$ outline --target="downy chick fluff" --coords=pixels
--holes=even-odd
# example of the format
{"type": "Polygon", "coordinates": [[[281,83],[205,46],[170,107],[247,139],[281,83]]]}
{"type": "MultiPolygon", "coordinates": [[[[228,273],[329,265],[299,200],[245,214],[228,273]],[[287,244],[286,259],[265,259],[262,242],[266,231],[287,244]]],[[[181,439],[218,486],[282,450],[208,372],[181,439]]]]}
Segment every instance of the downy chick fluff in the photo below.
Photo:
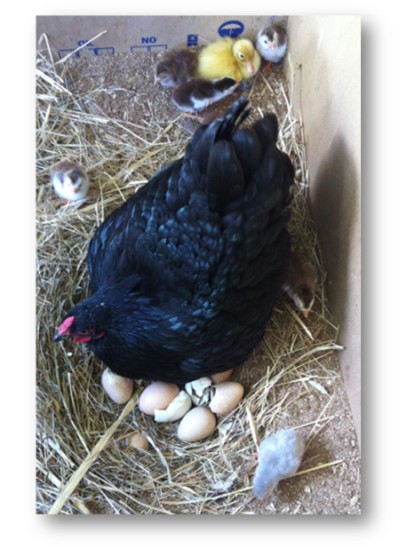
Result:
{"type": "Polygon", "coordinates": [[[195,78],[182,84],[175,88],[172,97],[173,102],[178,109],[188,112],[195,112],[203,110],[210,105],[221,100],[225,97],[233,93],[239,84],[233,78],[224,78],[210,81],[203,78],[195,78]]]}
{"type": "Polygon", "coordinates": [[[235,40],[229,37],[225,38],[212,43],[200,51],[198,59],[197,75],[210,80],[227,77],[232,78],[238,82],[248,79],[256,75],[260,67],[261,59],[253,44],[250,40],[244,38],[235,40]]]}
{"type": "Polygon", "coordinates": [[[266,437],[261,443],[259,447],[258,463],[253,481],[253,491],[256,497],[261,500],[269,495],[281,480],[289,477],[295,474],[301,463],[305,449],[305,442],[303,436],[296,430],[291,430],[281,429],[274,434],[266,437]]]}
{"type": "Polygon", "coordinates": [[[156,67],[156,83],[160,84],[164,87],[174,87],[189,80],[195,75],[197,64],[197,53],[187,48],[185,49],[174,49],[166,53],[158,63],[156,67]]]}
{"type": "Polygon", "coordinates": [[[278,64],[282,62],[286,54],[288,45],[288,38],[286,30],[279,26],[275,25],[272,25],[259,30],[256,41],[256,48],[263,59],[272,64],[278,64]]]}
{"type": "Polygon", "coordinates": [[[76,163],[69,160],[62,160],[53,166],[51,173],[51,182],[56,193],[62,199],[69,201],[78,201],[84,199],[88,193],[89,183],[87,175],[84,169],[76,163]]]}
{"type": "Polygon", "coordinates": [[[293,301],[296,306],[302,313],[307,318],[314,303],[318,280],[317,272],[310,262],[305,258],[292,250],[290,254],[290,259],[288,276],[283,286],[283,289],[293,301]]]}

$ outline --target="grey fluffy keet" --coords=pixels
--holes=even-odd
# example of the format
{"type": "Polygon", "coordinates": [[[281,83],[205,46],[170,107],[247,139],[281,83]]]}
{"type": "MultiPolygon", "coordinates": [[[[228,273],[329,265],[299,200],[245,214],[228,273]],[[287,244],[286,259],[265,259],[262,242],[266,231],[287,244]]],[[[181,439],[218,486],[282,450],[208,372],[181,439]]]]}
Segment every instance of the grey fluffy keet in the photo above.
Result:
{"type": "Polygon", "coordinates": [[[269,494],[278,484],[281,480],[289,477],[296,473],[301,463],[305,449],[305,444],[303,436],[297,430],[278,430],[276,433],[265,438],[261,443],[259,449],[259,461],[253,482],[253,491],[256,497],[261,500],[269,494]]]}

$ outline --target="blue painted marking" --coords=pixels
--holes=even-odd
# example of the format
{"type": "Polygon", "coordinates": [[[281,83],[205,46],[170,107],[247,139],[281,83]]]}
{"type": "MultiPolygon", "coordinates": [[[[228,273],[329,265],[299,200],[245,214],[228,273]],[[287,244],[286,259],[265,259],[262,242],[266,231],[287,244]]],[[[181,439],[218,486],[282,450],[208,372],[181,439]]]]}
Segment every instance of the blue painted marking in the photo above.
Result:
{"type": "Polygon", "coordinates": [[[77,43],[78,46],[81,46],[86,44],[86,46],[91,47],[93,47],[93,45],[90,41],[82,40],[78,40],[77,43]]]}
{"type": "Polygon", "coordinates": [[[234,38],[242,34],[245,28],[243,22],[236,20],[229,20],[220,25],[218,29],[218,34],[222,37],[228,36],[234,38]]]}
{"type": "Polygon", "coordinates": [[[131,53],[133,53],[133,50],[136,49],[145,49],[149,52],[150,52],[155,49],[168,49],[168,45],[166,44],[158,44],[154,45],[146,45],[130,46],[131,53]]]}
{"type": "Polygon", "coordinates": [[[158,39],[154,36],[149,36],[151,37],[142,37],[141,39],[141,43],[144,44],[148,44],[150,42],[152,44],[154,44],[157,40],[158,39]]]}
{"type": "Polygon", "coordinates": [[[188,34],[187,37],[187,45],[188,47],[193,46],[197,46],[198,44],[198,34],[188,34]]]}
{"type": "Polygon", "coordinates": [[[115,54],[115,48],[113,47],[96,47],[92,48],[87,48],[88,50],[93,51],[94,55],[102,55],[103,53],[107,53],[113,55],[115,54]]]}
{"type": "MultiPolygon", "coordinates": [[[[74,57],[80,58],[82,52],[91,52],[95,56],[106,54],[115,55],[115,47],[95,47],[90,41],[84,40],[79,40],[77,43],[78,47],[85,45],[85,47],[74,53],[74,57]]],[[[66,54],[74,52],[76,48],[59,48],[58,51],[59,59],[63,58],[66,54]]]]}

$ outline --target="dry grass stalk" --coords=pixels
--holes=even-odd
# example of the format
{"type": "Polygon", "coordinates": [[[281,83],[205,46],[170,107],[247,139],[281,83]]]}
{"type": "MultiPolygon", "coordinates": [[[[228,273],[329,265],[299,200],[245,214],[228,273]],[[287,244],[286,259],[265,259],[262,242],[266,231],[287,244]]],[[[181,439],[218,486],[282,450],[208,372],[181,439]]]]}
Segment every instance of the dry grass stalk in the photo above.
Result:
{"type": "MultiPolygon", "coordinates": [[[[265,511],[254,502],[251,491],[256,445],[266,431],[286,426],[300,428],[310,437],[330,422],[326,403],[339,381],[338,367],[332,356],[340,347],[335,343],[336,333],[322,293],[318,294],[314,310],[305,324],[285,298],[279,302],[264,339],[246,365],[234,374],[246,387],[245,398],[236,410],[219,422],[217,432],[209,440],[185,445],[176,438],[176,424],[159,425],[139,412],[133,398],[122,411],[106,397],[100,386],[101,364],[82,347],[53,344],[54,330],[66,310],[87,293],[85,262],[87,245],[95,229],[108,214],[163,166],[181,155],[188,140],[188,119],[155,97],[145,100],[137,95],[128,95],[133,103],[131,120],[125,111],[119,117],[109,114],[116,104],[107,102],[109,97],[117,97],[125,87],[96,86],[89,78],[80,88],[73,57],[56,63],[45,38],[43,42],[48,50],[38,54],[37,73],[37,453],[38,462],[37,513],[70,513],[159,514],[192,513],[229,514],[265,511]],[[66,156],[86,166],[92,185],[89,202],[79,206],[64,206],[54,199],[49,183],[50,168],[56,162],[66,156]],[[141,431],[153,446],[148,452],[136,452],[125,448],[124,439],[132,431],[141,431]],[[318,400],[309,412],[299,411],[310,396],[318,400]]],[[[276,111],[280,121],[280,145],[290,156],[296,168],[296,184],[290,229],[296,245],[316,266],[323,280],[324,272],[319,256],[316,236],[308,215],[306,170],[302,129],[293,115],[284,83],[275,74],[267,79],[261,73],[252,89],[253,121],[266,111],[263,97],[271,91],[276,101],[267,107],[276,111]]],[[[340,461],[327,458],[321,464],[319,450],[314,454],[310,443],[310,453],[300,474],[312,476],[312,471],[339,465],[340,461]]],[[[138,392],[144,383],[138,382],[138,392]]]]}
{"type": "Polygon", "coordinates": [[[82,462],[77,470],[73,474],[66,485],[61,491],[58,497],[48,513],[50,514],[58,514],[66,502],[72,494],[93,463],[99,456],[102,451],[106,448],[110,440],[121,423],[133,409],[137,402],[138,396],[135,394],[127,403],[119,417],[107,430],[96,444],[89,454],[82,462]]]}

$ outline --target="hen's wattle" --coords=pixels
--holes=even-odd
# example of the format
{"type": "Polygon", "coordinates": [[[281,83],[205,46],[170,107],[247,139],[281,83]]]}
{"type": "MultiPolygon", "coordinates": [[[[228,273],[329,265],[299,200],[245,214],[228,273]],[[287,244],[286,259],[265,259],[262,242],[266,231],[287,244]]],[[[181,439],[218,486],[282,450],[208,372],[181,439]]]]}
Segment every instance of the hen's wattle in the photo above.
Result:
{"type": "Polygon", "coordinates": [[[289,218],[290,186],[293,180],[293,168],[288,156],[276,147],[278,127],[276,116],[270,113],[249,128],[237,129],[248,113],[248,101],[242,98],[235,102],[223,117],[196,131],[182,158],[166,166],[100,225],[90,243],[87,260],[92,295],[70,310],[61,325],[56,339],[69,337],[78,342],[86,342],[91,350],[115,372],[126,377],[182,383],[242,364],[262,337],[288,271],[290,244],[286,226],[289,218]]]}

